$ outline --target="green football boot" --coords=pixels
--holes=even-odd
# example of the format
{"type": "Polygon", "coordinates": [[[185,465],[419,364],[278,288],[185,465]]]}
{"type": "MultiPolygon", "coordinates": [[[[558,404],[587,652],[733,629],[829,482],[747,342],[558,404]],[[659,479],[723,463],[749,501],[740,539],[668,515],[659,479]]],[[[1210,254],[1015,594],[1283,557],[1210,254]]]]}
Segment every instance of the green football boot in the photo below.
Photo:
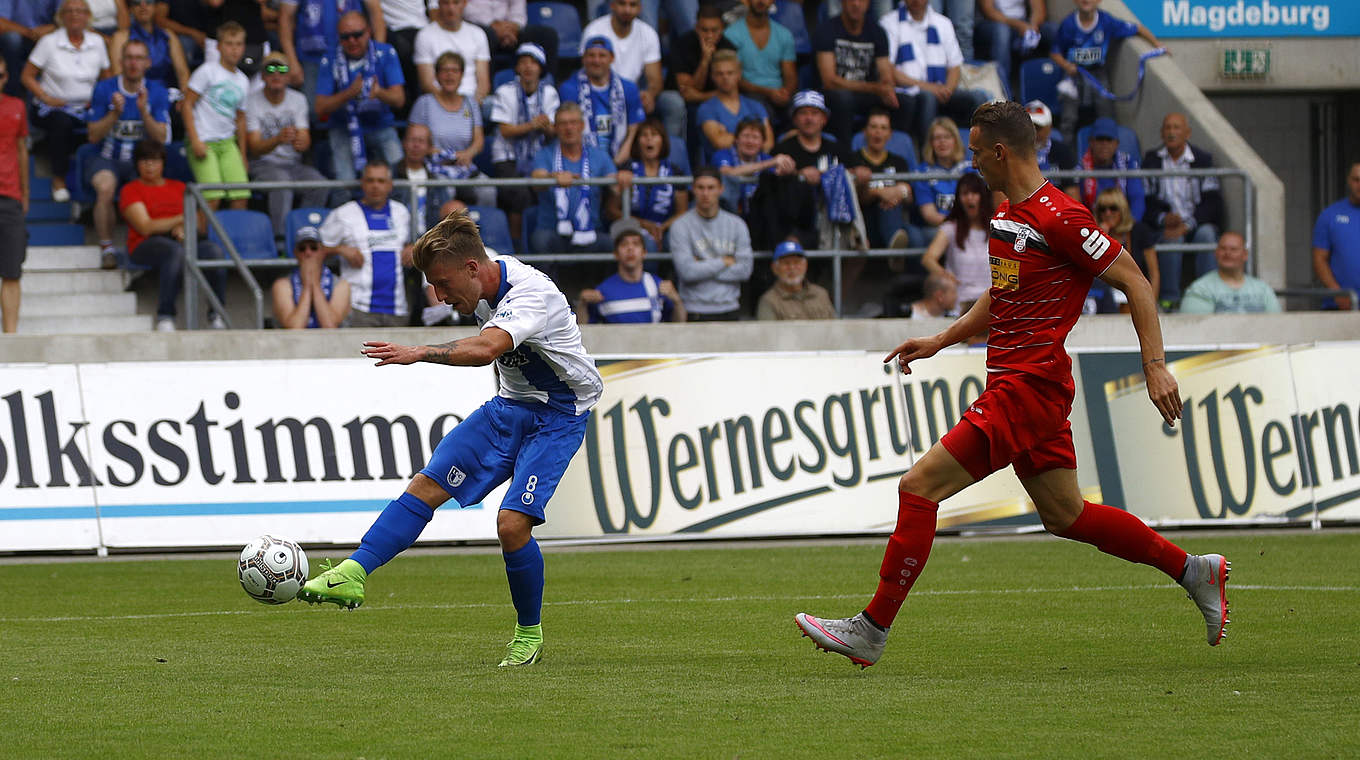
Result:
{"type": "Polygon", "coordinates": [[[364,602],[364,585],[366,581],[367,573],[359,563],[351,559],[347,559],[332,568],[330,560],[323,560],[322,572],[306,583],[298,593],[297,598],[309,604],[332,603],[344,608],[353,609],[359,607],[364,602]]]}
{"type": "Polygon", "coordinates": [[[543,647],[543,641],[541,625],[523,626],[516,624],[514,638],[507,644],[505,658],[499,663],[499,667],[514,666],[526,666],[535,664],[540,658],[543,647]]]}

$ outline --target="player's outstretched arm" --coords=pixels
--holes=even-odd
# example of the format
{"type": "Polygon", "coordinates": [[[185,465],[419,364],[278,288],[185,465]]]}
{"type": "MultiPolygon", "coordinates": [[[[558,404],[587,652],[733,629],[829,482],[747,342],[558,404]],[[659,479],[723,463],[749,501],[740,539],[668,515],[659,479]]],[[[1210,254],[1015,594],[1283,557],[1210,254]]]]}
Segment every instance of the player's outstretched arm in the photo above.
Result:
{"type": "Polygon", "coordinates": [[[1175,377],[1167,370],[1163,341],[1155,298],[1150,285],[1127,251],[1121,251],[1118,257],[1101,276],[1102,280],[1126,294],[1134,327],[1140,343],[1142,366],[1150,399],[1168,426],[1173,426],[1181,416],[1182,402],[1175,377]]]}
{"type": "Polygon", "coordinates": [[[378,360],[375,366],[391,364],[413,364],[421,361],[456,366],[486,366],[513,348],[513,340],[508,332],[496,327],[488,327],[476,336],[437,345],[409,346],[379,341],[366,341],[360,351],[366,357],[378,360]]]}
{"type": "Polygon", "coordinates": [[[911,338],[897,347],[883,360],[885,364],[896,358],[903,374],[910,374],[910,362],[919,359],[929,358],[945,347],[961,342],[981,332],[986,327],[990,314],[990,292],[984,292],[968,311],[942,332],[934,336],[911,338]]]}

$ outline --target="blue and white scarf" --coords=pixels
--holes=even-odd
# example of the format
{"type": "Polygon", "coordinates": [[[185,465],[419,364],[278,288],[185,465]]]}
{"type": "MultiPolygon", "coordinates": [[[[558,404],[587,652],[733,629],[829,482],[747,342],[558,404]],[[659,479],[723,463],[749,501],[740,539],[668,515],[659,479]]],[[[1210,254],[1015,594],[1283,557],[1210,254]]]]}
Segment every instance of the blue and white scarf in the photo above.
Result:
{"type": "Polygon", "coordinates": [[[376,44],[370,40],[364,56],[364,63],[362,67],[351,69],[349,59],[342,50],[337,50],[332,65],[332,73],[336,92],[341,92],[349,86],[355,76],[364,79],[360,95],[350,100],[345,106],[345,127],[349,134],[350,149],[356,174],[361,173],[367,162],[366,148],[359,116],[364,103],[372,97],[372,89],[379,73],[376,44]]]}
{"type": "MultiPolygon", "coordinates": [[[[587,185],[571,188],[555,187],[554,195],[557,223],[556,228],[559,236],[570,236],[572,245],[581,246],[593,244],[598,237],[592,226],[591,187],[587,185]],[[569,193],[571,189],[579,190],[579,195],[575,208],[571,208],[569,193]]],[[[590,147],[584,144],[581,149],[581,179],[591,179],[589,155],[590,147]]],[[[555,174],[566,170],[560,144],[554,148],[553,170],[555,174]]]]}
{"type": "Polygon", "coordinates": [[[578,100],[586,127],[585,145],[607,149],[610,155],[617,155],[623,143],[627,130],[626,106],[623,82],[611,69],[608,90],[611,135],[607,146],[602,143],[601,136],[597,133],[594,115],[593,88],[586,73],[582,70],[577,74],[578,100]]]}
{"type": "Polygon", "coordinates": [[[833,223],[853,223],[855,219],[852,189],[847,174],[843,165],[837,163],[821,174],[821,187],[825,198],[828,217],[833,223]]]}
{"type": "MultiPolygon", "coordinates": [[[[669,184],[649,184],[645,185],[633,183],[631,203],[633,214],[641,218],[658,223],[663,222],[671,216],[674,208],[674,186],[669,184]]],[[[673,177],[674,171],[669,159],[661,159],[656,177],[673,177]]],[[[633,161],[629,166],[636,177],[648,177],[643,161],[633,161]]]]}
{"type": "MultiPolygon", "coordinates": [[[[532,171],[533,157],[545,143],[542,131],[533,130],[526,135],[511,141],[515,157],[517,171],[526,176],[532,171]]],[[[544,85],[541,81],[534,95],[533,108],[530,107],[530,101],[524,89],[523,82],[517,78],[516,83],[520,105],[520,123],[527,123],[537,116],[544,113],[543,93],[544,85]]]]}

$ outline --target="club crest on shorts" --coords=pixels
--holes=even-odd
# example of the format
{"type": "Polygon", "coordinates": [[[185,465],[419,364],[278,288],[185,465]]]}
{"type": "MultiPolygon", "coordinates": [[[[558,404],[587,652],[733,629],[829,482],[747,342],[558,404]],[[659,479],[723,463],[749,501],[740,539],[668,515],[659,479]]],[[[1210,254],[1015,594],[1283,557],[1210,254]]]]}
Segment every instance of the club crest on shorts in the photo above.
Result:
{"type": "Polygon", "coordinates": [[[465,473],[456,467],[451,467],[447,475],[446,480],[449,486],[455,488],[459,487],[464,481],[466,476],[465,473]]]}

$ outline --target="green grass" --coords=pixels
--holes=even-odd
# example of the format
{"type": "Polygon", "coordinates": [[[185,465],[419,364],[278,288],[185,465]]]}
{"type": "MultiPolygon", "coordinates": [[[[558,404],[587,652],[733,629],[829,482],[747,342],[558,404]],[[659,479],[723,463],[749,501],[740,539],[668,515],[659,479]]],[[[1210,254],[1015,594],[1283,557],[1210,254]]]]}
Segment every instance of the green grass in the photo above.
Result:
{"type": "Polygon", "coordinates": [[[372,577],[362,610],[258,605],[238,589],[232,559],[0,565],[0,757],[698,757],[1213,757],[1355,757],[1360,751],[1356,704],[1360,704],[1360,533],[1187,534],[1176,537],[1189,551],[1224,551],[1233,561],[1231,635],[1222,647],[1205,646],[1202,620],[1190,601],[1158,573],[1055,539],[940,541],[877,666],[862,671],[839,656],[820,654],[793,627],[794,612],[844,616],[860,609],[874,585],[882,548],[875,543],[576,552],[549,549],[544,659],[535,668],[509,671],[495,667],[514,622],[498,554],[403,556],[372,577]]]}

